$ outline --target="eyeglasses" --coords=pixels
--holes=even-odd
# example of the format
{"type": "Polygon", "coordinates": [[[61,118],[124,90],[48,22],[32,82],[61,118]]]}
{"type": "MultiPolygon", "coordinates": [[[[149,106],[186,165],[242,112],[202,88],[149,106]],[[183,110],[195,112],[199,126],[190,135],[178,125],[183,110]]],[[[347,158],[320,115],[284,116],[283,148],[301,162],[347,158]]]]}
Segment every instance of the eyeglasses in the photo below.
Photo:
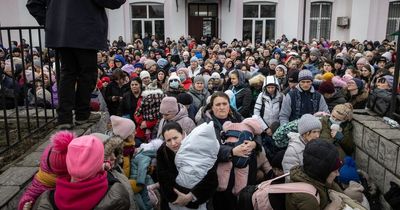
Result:
{"type": "Polygon", "coordinates": [[[170,82],[179,82],[179,80],[177,79],[171,79],[170,82]]]}

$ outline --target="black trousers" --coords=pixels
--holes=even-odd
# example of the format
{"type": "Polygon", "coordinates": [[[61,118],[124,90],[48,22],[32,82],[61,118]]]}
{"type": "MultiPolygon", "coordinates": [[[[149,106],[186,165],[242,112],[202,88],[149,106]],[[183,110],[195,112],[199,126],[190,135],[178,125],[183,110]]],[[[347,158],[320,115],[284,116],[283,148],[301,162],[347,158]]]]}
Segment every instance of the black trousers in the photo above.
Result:
{"type": "Polygon", "coordinates": [[[59,48],[61,64],[60,78],[58,84],[58,90],[59,106],[57,107],[58,121],[59,124],[68,123],[73,123],[73,117],[72,110],[75,109],[75,120],[85,120],[89,118],[90,114],[90,96],[95,87],[97,80],[97,51],[95,50],[71,48],[59,48]]]}

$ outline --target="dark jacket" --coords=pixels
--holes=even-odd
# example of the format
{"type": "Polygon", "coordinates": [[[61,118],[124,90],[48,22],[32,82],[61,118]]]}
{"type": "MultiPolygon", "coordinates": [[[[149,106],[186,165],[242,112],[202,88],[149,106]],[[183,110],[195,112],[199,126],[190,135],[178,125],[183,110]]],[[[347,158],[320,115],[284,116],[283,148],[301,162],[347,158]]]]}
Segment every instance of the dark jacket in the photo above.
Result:
{"type": "Polygon", "coordinates": [[[118,110],[120,102],[119,100],[115,101],[112,101],[112,97],[115,96],[121,97],[130,90],[129,84],[126,84],[120,87],[118,85],[115,81],[112,81],[107,87],[105,93],[105,98],[110,115],[116,115],[118,112],[118,110]]]}
{"type": "Polygon", "coordinates": [[[336,91],[331,98],[325,98],[326,103],[327,103],[329,111],[332,111],[335,106],[339,104],[343,104],[346,103],[346,100],[344,96],[341,92],[337,91],[336,91]]]}
{"type": "Polygon", "coordinates": [[[243,85],[233,86],[228,89],[232,90],[235,95],[236,102],[236,106],[238,110],[238,111],[244,118],[250,117],[253,110],[252,103],[252,93],[249,87],[248,88],[245,84],[241,84],[243,85]]]}
{"type": "Polygon", "coordinates": [[[46,28],[46,47],[58,48],[63,47],[98,50],[99,49],[106,49],[107,47],[108,21],[105,8],[112,9],[118,9],[127,0],[83,0],[67,1],[45,0],[28,0],[27,5],[26,5],[30,13],[37,21],[40,25],[44,25],[46,28]]]}
{"type": "Polygon", "coordinates": [[[137,109],[139,98],[141,98],[141,94],[140,92],[139,97],[135,97],[132,91],[127,91],[123,96],[123,98],[119,104],[118,115],[122,116],[125,115],[130,115],[128,116],[132,119],[134,119],[133,115],[137,109]]]}
{"type": "Polygon", "coordinates": [[[190,202],[186,207],[196,209],[199,205],[208,201],[213,195],[216,190],[218,183],[217,173],[216,170],[216,166],[212,167],[207,173],[203,180],[198,183],[193,189],[186,189],[176,184],[175,180],[178,174],[174,160],[175,160],[175,153],[167,147],[165,143],[163,143],[157,152],[157,171],[160,188],[162,196],[165,197],[166,201],[172,203],[177,199],[177,195],[173,190],[174,187],[179,191],[186,194],[190,192],[198,199],[194,202],[190,202]]]}
{"type": "Polygon", "coordinates": [[[337,191],[341,192],[340,187],[335,183],[331,186],[327,186],[327,184],[322,183],[319,181],[312,178],[306,174],[303,170],[301,166],[294,166],[290,171],[290,180],[293,182],[304,182],[313,185],[317,190],[320,197],[320,204],[318,204],[317,199],[313,196],[309,194],[303,193],[290,193],[286,194],[286,210],[316,210],[320,209],[323,210],[330,202],[328,191],[328,189],[333,189],[337,191]]]}
{"type": "Polygon", "coordinates": [[[347,102],[351,103],[354,109],[363,109],[367,106],[366,105],[368,98],[368,91],[364,90],[359,91],[359,93],[355,95],[351,95],[346,89],[343,89],[343,95],[344,95],[347,102]]]}

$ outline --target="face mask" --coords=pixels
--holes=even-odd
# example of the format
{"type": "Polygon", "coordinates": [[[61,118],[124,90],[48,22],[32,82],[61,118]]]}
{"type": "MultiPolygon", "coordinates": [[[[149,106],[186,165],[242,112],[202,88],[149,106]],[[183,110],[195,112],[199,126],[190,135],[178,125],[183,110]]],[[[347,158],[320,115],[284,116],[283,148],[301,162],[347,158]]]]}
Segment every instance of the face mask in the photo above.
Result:
{"type": "Polygon", "coordinates": [[[344,121],[338,121],[333,119],[331,115],[331,117],[329,119],[332,124],[336,124],[339,125],[344,121]]]}
{"type": "Polygon", "coordinates": [[[185,75],[180,75],[179,77],[182,82],[186,80],[186,79],[185,75]]]}
{"type": "Polygon", "coordinates": [[[177,81],[171,81],[169,86],[174,89],[177,89],[179,86],[179,82],[177,81]]]}

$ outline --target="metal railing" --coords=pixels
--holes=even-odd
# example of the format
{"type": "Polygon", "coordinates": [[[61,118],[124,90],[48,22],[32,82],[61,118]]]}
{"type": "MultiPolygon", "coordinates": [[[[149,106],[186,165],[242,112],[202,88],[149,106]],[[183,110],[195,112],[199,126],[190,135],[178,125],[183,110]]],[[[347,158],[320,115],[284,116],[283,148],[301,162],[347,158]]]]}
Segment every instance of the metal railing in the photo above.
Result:
{"type": "Polygon", "coordinates": [[[2,117],[0,123],[0,154],[4,153],[24,140],[43,129],[56,119],[55,107],[56,109],[55,97],[57,93],[53,90],[53,86],[58,79],[60,66],[58,56],[56,52],[44,48],[42,40],[42,34],[45,28],[41,26],[24,26],[22,27],[0,27],[1,40],[0,43],[5,46],[4,50],[7,57],[6,59],[4,71],[0,72],[0,109],[2,117]],[[16,47],[12,40],[16,40],[20,44],[16,47]],[[53,62],[55,66],[55,73],[53,67],[53,62]],[[33,48],[34,42],[37,46],[33,48]],[[56,80],[51,79],[56,77],[56,80]]]}

